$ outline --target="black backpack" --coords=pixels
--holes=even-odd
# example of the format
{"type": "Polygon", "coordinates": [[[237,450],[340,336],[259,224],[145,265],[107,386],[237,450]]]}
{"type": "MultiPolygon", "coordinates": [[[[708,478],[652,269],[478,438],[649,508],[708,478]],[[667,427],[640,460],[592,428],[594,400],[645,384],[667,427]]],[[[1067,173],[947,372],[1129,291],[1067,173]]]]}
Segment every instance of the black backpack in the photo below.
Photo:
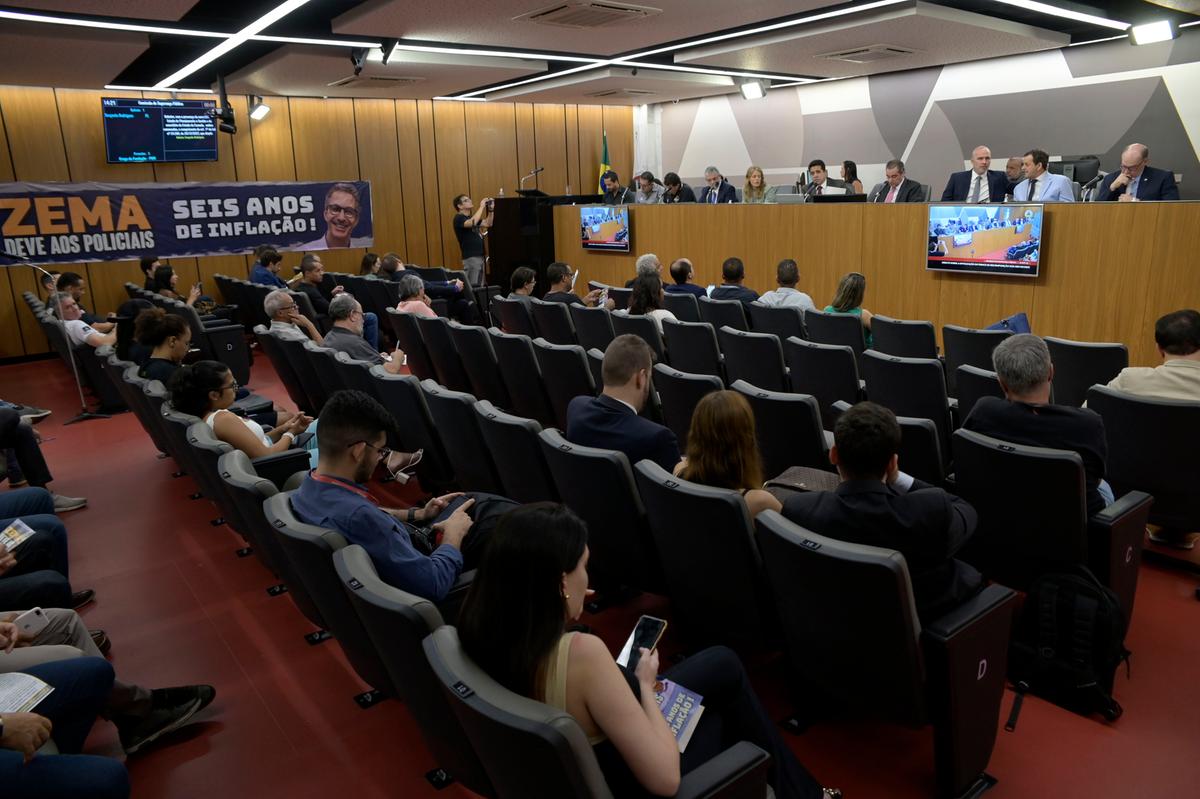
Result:
{"type": "Polygon", "coordinates": [[[1124,646],[1127,620],[1116,594],[1105,586],[1086,568],[1080,566],[1078,574],[1064,573],[1047,574],[1037,579],[1029,591],[1015,628],[1010,648],[1008,676],[1018,693],[1007,728],[1014,728],[1022,694],[1030,692],[1065,708],[1084,715],[1099,712],[1110,722],[1119,718],[1124,710],[1112,695],[1115,671],[1123,661],[1128,671],[1130,652],[1124,646]]]}

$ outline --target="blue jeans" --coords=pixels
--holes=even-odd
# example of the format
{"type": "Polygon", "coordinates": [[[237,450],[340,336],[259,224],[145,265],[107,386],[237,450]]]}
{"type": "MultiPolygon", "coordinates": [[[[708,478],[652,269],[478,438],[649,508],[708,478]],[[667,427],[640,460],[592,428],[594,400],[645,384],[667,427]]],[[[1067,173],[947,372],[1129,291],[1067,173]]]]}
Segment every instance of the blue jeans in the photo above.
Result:
{"type": "Polygon", "coordinates": [[[52,568],[69,578],[68,567],[68,543],[66,527],[55,514],[53,499],[50,493],[43,488],[29,487],[9,491],[0,496],[0,531],[8,526],[13,519],[20,518],[34,530],[46,533],[55,540],[52,568]]]}
{"type": "Polygon", "coordinates": [[[114,759],[79,754],[94,721],[106,703],[113,686],[114,674],[112,667],[103,658],[86,657],[52,662],[29,668],[26,672],[52,685],[56,689],[33,710],[53,723],[53,739],[62,755],[37,755],[26,765],[20,753],[8,750],[0,751],[0,780],[6,799],[125,799],[129,794],[128,776],[123,765],[114,759]]]}
{"type": "Polygon", "coordinates": [[[364,312],[363,317],[363,337],[371,345],[374,350],[379,351],[379,318],[374,312],[364,312]]]}

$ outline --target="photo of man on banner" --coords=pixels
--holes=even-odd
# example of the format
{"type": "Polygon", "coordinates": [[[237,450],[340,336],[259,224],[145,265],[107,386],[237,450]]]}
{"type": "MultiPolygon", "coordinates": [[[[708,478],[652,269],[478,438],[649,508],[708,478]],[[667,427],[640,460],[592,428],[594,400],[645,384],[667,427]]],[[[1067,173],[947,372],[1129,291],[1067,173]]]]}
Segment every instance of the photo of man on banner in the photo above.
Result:
{"type": "Polygon", "coordinates": [[[353,183],[340,182],[332,185],[326,194],[323,211],[326,228],[325,234],[319,238],[295,247],[297,251],[319,250],[369,246],[374,242],[371,236],[356,238],[352,235],[360,219],[361,207],[358,189],[353,183]]]}

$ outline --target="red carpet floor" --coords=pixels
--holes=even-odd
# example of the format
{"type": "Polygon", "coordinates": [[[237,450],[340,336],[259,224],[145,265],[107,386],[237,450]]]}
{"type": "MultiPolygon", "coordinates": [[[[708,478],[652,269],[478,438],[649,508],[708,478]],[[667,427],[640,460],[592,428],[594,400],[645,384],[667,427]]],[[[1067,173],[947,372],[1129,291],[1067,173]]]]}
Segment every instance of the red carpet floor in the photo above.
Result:
{"type": "MultiPolygon", "coordinates": [[[[72,583],[97,589],[98,601],[83,613],[89,626],[107,629],[114,641],[112,659],[120,678],[154,687],[195,682],[214,683],[219,695],[197,724],[129,762],[135,797],[150,799],[197,797],[327,797],[336,792],[360,798],[469,795],[457,786],[436,792],[422,777],[434,765],[403,705],[390,700],[363,711],[350,698],[364,689],[333,641],[310,648],[301,637],[312,629],[286,597],[268,597],[271,576],[256,560],[233,555],[241,541],[228,529],[209,526],[215,511],[207,501],[187,499],[196,488],[188,478],[172,479],[173,462],[158,459],[148,438],[131,414],[62,427],[78,407],[74,386],[61,361],[51,360],[0,367],[0,398],[48,407],[56,412],[39,427],[59,492],[89,497],[90,508],[64,516],[71,535],[72,583]]],[[[1193,596],[1197,578],[1146,564],[1143,568],[1128,647],[1133,651],[1131,680],[1119,675],[1116,694],[1127,712],[1115,725],[1080,717],[1036,699],[1027,700],[1016,733],[1000,732],[989,770],[1000,781],[989,797],[1186,797],[1200,794],[1200,604],[1193,596]]],[[[932,742],[929,730],[908,730],[884,724],[844,721],[817,725],[790,739],[800,759],[824,784],[842,787],[849,799],[932,796],[932,742]]],[[[585,618],[616,651],[640,612],[668,613],[666,600],[645,596],[627,606],[585,618]]],[[[788,715],[786,664],[778,658],[748,664],[761,695],[778,719],[788,715]]],[[[257,360],[252,388],[286,405],[286,395],[265,360],[257,360]]],[[[119,754],[114,728],[101,721],[88,744],[95,753],[119,754]]],[[[679,647],[669,631],[663,645],[667,654],[679,647]]]]}

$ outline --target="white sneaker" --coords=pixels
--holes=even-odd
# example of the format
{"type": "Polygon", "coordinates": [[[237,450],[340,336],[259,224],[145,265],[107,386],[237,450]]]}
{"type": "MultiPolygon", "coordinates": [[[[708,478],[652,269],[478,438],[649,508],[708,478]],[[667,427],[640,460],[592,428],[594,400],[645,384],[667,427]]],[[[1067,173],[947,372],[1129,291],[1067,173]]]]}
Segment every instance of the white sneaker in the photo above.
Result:
{"type": "Polygon", "coordinates": [[[81,509],[86,507],[88,502],[86,498],[78,497],[70,497],[55,493],[52,496],[56,513],[66,512],[81,509]]]}

